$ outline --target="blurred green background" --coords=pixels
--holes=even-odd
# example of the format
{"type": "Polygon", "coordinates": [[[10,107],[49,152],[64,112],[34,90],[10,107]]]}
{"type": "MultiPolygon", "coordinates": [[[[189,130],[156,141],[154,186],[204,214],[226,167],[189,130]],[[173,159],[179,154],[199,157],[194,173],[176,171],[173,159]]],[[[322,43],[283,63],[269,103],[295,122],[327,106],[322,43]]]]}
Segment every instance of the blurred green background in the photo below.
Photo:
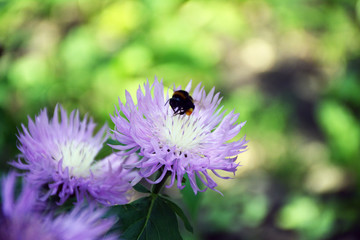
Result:
{"type": "Polygon", "coordinates": [[[248,151],[239,156],[242,166],[233,180],[219,181],[224,197],[211,191],[199,195],[188,207],[196,229],[195,236],[184,233],[185,239],[285,239],[360,239],[360,61],[360,0],[232,0],[214,1],[148,0],[0,0],[0,140],[1,172],[9,171],[8,161],[17,157],[16,134],[21,123],[27,123],[27,114],[33,118],[44,106],[51,110],[59,102],[69,110],[79,108],[83,114],[88,112],[101,124],[106,122],[112,126],[109,116],[113,112],[118,96],[123,100],[125,88],[132,93],[148,78],[151,82],[158,75],[171,90],[173,83],[185,85],[192,78],[195,84],[202,82],[208,91],[214,86],[221,92],[226,109],[241,113],[239,121],[248,121],[239,138],[245,134],[250,142],[248,151]]]}

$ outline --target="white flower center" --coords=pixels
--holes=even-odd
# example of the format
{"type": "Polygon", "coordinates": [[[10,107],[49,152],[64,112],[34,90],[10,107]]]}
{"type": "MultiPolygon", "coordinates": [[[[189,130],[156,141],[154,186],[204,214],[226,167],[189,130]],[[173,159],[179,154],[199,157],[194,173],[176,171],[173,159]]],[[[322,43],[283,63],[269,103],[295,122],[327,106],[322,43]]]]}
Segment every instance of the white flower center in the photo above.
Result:
{"type": "Polygon", "coordinates": [[[210,129],[206,126],[200,123],[200,119],[185,115],[179,115],[173,116],[168,114],[159,128],[159,137],[161,141],[171,146],[176,146],[178,150],[185,151],[192,151],[197,150],[204,141],[208,133],[210,133],[210,129]]]}
{"type": "Polygon", "coordinates": [[[62,166],[64,170],[67,166],[70,171],[70,175],[74,176],[83,177],[89,176],[90,172],[90,167],[98,151],[98,149],[88,143],[74,140],[60,144],[59,145],[59,152],[55,158],[58,161],[63,160],[62,166]]]}

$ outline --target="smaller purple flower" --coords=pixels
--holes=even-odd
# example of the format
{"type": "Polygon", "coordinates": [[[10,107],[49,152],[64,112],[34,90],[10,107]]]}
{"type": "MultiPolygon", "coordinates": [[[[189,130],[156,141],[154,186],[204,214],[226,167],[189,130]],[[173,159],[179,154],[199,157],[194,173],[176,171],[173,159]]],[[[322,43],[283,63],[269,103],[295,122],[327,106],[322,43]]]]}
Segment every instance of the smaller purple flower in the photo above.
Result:
{"type": "Polygon", "coordinates": [[[0,239],[13,240],[65,240],[81,239],[88,240],[109,240],[116,239],[114,235],[104,236],[115,222],[113,218],[101,219],[105,212],[105,209],[83,208],[76,206],[70,213],[60,215],[54,218],[52,214],[42,215],[40,212],[41,205],[37,200],[38,192],[28,184],[23,184],[23,188],[16,201],[14,198],[16,175],[12,171],[2,182],[2,207],[0,213],[0,239]]]}
{"type": "Polygon", "coordinates": [[[51,195],[58,195],[60,199],[59,204],[63,204],[70,196],[75,194],[79,202],[83,200],[85,196],[89,197],[104,205],[124,204],[128,202],[128,190],[132,187],[131,182],[136,181],[138,176],[136,172],[123,168],[123,162],[137,160],[137,155],[132,155],[121,158],[114,154],[112,154],[101,160],[95,162],[95,158],[106,140],[106,134],[107,128],[105,125],[93,136],[95,125],[92,119],[88,120],[87,115],[80,121],[79,111],[72,111],[69,117],[65,110],[61,107],[56,106],[53,118],[49,120],[46,109],[42,110],[38,116],[36,116],[34,121],[29,117],[28,129],[22,124],[23,133],[19,131],[19,142],[18,147],[21,152],[18,160],[11,163],[14,166],[25,171],[26,179],[32,184],[39,186],[48,185],[49,191],[41,197],[45,199],[51,195]]]}
{"type": "MultiPolygon", "coordinates": [[[[247,149],[247,142],[245,137],[235,141],[230,141],[238,135],[245,123],[236,123],[239,115],[231,111],[226,114],[221,111],[222,107],[218,108],[221,102],[220,93],[215,94],[214,87],[208,94],[200,84],[192,91],[190,82],[184,90],[192,96],[195,107],[190,116],[186,115],[174,114],[174,110],[167,104],[169,100],[169,92],[165,98],[163,84],[156,80],[151,87],[148,81],[143,91],[140,86],[136,94],[137,100],[135,104],[130,94],[126,91],[126,105],[119,100],[119,107],[111,118],[115,125],[114,136],[122,145],[111,146],[115,149],[120,150],[119,154],[125,154],[121,151],[138,152],[142,157],[134,166],[140,169],[140,174],[151,183],[158,184],[167,174],[171,176],[169,187],[173,185],[176,179],[178,188],[183,189],[182,178],[187,175],[194,192],[205,191],[207,187],[216,191],[217,184],[209,173],[212,172],[215,176],[221,177],[217,171],[221,170],[235,173],[239,164],[235,162],[239,154],[247,149]],[[158,170],[162,171],[162,175],[153,182],[150,177],[158,170]],[[196,177],[200,179],[206,187],[203,191],[197,186],[196,177]]],[[[182,89],[178,87],[174,91],[182,89]]]]}

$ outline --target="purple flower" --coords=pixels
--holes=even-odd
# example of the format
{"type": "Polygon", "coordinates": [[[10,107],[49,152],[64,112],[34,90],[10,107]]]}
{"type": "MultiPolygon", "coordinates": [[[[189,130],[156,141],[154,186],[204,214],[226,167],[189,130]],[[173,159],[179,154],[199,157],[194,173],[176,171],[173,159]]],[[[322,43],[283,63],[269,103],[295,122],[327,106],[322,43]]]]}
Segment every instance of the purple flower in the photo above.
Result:
{"type": "MultiPolygon", "coordinates": [[[[239,115],[232,111],[227,114],[221,111],[222,107],[218,108],[221,100],[218,93],[214,94],[214,87],[207,95],[200,83],[191,93],[191,81],[185,89],[194,98],[195,109],[191,115],[176,115],[167,102],[170,98],[168,93],[165,99],[163,85],[156,80],[151,87],[148,81],[144,86],[144,93],[139,86],[137,93],[137,105],[127,91],[125,105],[119,100],[120,109],[116,109],[112,120],[115,124],[114,137],[122,144],[111,146],[115,149],[130,153],[138,151],[143,158],[134,165],[140,169],[140,174],[150,182],[154,184],[159,183],[164,177],[166,173],[171,175],[171,181],[167,187],[171,187],[177,178],[177,188],[183,189],[182,180],[185,174],[187,174],[194,192],[204,191],[208,188],[214,190],[217,185],[208,172],[213,172],[216,176],[221,177],[216,170],[222,170],[235,173],[239,164],[235,163],[238,154],[246,150],[246,142],[245,137],[237,141],[228,142],[238,134],[245,123],[236,124],[239,115]],[[162,175],[153,182],[150,178],[155,172],[163,169],[162,175]],[[196,175],[207,187],[201,191],[196,182],[196,175]]],[[[181,90],[180,86],[174,90],[181,90]]]]}
{"type": "Polygon", "coordinates": [[[107,129],[105,125],[93,136],[95,125],[91,118],[89,121],[86,115],[81,122],[79,115],[79,111],[72,111],[69,117],[64,109],[60,105],[60,115],[61,121],[59,121],[59,107],[56,106],[53,118],[49,120],[46,109],[43,109],[33,122],[29,116],[29,124],[28,129],[22,124],[23,133],[19,131],[19,142],[18,147],[21,153],[17,162],[10,163],[16,167],[23,170],[27,170],[26,177],[29,182],[37,186],[47,184],[49,190],[42,198],[46,198],[50,195],[58,195],[60,199],[59,204],[64,203],[71,195],[75,194],[79,202],[83,200],[85,196],[91,196],[91,198],[105,205],[123,204],[128,202],[127,196],[127,192],[131,187],[130,182],[136,180],[137,173],[123,168],[124,161],[133,161],[137,159],[137,155],[133,155],[121,158],[114,154],[95,162],[95,157],[103,146],[106,139],[105,132],[107,129]]]}
{"type": "Polygon", "coordinates": [[[56,240],[60,239],[65,240],[82,239],[86,240],[111,239],[115,239],[114,235],[105,237],[104,236],[114,223],[114,219],[111,218],[105,219],[100,218],[104,215],[105,210],[101,209],[75,207],[70,213],[60,215],[54,218],[52,214],[43,215],[40,213],[37,199],[37,191],[28,184],[23,184],[23,189],[16,201],[14,197],[16,174],[11,172],[2,182],[2,207],[0,213],[0,239],[15,240],[56,240]]]}

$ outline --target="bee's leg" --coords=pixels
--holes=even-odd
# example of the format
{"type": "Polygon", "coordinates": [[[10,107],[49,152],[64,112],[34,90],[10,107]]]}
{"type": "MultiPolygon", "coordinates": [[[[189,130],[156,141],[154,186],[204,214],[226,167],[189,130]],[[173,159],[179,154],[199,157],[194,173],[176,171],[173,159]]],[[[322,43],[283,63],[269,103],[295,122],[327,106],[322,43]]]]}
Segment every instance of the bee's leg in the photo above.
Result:
{"type": "Polygon", "coordinates": [[[177,114],[183,115],[187,112],[183,109],[181,109],[181,111],[177,114]]]}
{"type": "Polygon", "coordinates": [[[180,114],[181,108],[177,107],[179,108],[176,108],[175,112],[174,110],[174,115],[173,116],[180,114]]]}

